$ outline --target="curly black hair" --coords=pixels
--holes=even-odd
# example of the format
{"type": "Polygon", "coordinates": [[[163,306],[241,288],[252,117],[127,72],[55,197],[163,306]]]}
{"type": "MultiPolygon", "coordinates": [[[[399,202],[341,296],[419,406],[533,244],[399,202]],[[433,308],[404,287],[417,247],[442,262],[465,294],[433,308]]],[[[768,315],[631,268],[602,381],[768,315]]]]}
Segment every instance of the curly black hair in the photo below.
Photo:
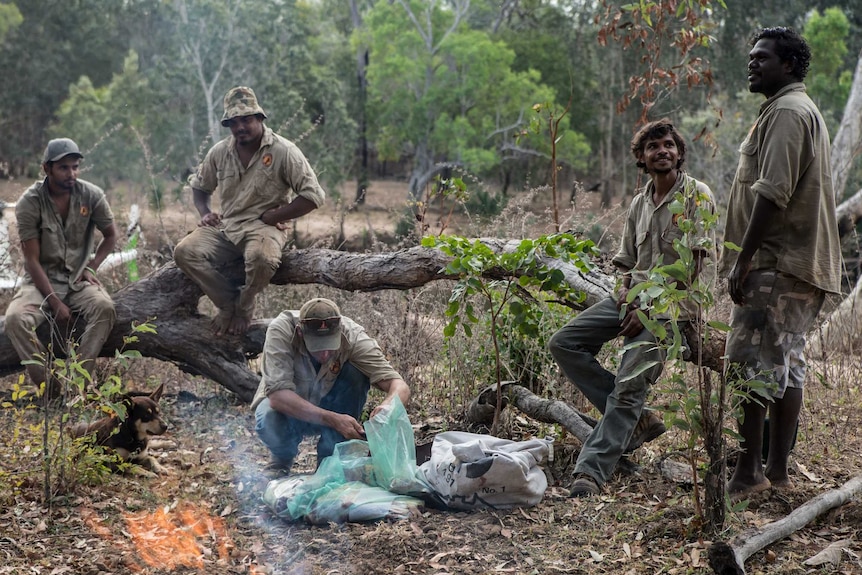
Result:
{"type": "Polygon", "coordinates": [[[644,151],[647,140],[662,138],[671,133],[679,152],[679,157],[676,168],[680,169],[684,163],[686,154],[686,145],[685,141],[668,118],[663,118],[659,120],[651,122],[645,125],[636,132],[631,141],[631,151],[637,160],[636,165],[647,173],[646,165],[638,159],[644,151]]]}
{"type": "Polygon", "coordinates": [[[805,39],[797,32],[791,28],[785,27],[770,27],[761,29],[755,33],[749,45],[754,46],[760,39],[773,39],[775,43],[775,51],[782,62],[792,62],[792,75],[801,81],[806,77],[811,59],[811,51],[805,39]]]}

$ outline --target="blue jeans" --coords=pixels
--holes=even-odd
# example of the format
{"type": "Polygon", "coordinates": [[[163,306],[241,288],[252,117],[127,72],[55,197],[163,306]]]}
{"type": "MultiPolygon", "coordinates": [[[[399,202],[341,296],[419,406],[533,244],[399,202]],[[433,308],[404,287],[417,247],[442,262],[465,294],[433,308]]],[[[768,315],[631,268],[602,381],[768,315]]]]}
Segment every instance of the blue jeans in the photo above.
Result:
{"type": "MultiPolygon", "coordinates": [[[[256,425],[255,430],[262,441],[270,450],[275,458],[282,461],[292,461],[297,455],[300,442],[305,436],[320,435],[317,447],[318,465],[326,457],[332,454],[336,444],[345,441],[345,437],[331,428],[289,417],[272,409],[269,399],[265,398],[257,407],[255,413],[256,425]]],[[[329,411],[350,415],[359,420],[366,402],[370,384],[370,379],[348,362],[344,364],[331,390],[321,401],[319,407],[329,411]]]]}

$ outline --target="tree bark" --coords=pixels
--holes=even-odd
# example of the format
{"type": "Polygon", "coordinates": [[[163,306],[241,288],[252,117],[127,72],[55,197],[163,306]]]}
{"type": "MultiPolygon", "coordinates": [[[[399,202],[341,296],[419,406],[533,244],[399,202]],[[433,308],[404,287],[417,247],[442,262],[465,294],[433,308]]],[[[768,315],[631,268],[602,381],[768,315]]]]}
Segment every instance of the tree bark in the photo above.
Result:
{"type": "Polygon", "coordinates": [[[862,490],[862,476],[856,476],[839,488],[823,493],[804,504],[785,517],[769,524],[743,532],[729,542],[716,542],[709,549],[709,562],[714,572],[720,575],[745,575],[744,563],[754,553],[802,528],[815,518],[829,510],[845,503],[862,490]]]}
{"type": "MultiPolygon", "coordinates": [[[[251,401],[260,378],[248,368],[248,360],[261,354],[268,320],[256,320],[244,336],[213,337],[209,319],[197,311],[198,302],[203,293],[171,262],[142,279],[119,290],[113,296],[117,312],[116,324],[101,353],[104,357],[113,357],[115,350],[122,348],[132,324],[150,321],[156,325],[157,334],[140,334],[138,342],[132,347],[143,355],[174,363],[183,371],[211,379],[234,393],[243,401],[251,401]]],[[[367,291],[416,288],[436,280],[457,278],[442,272],[451,259],[438,250],[416,247],[394,252],[371,254],[360,254],[318,249],[285,251],[280,268],[272,279],[272,284],[321,284],[349,291],[367,291]]],[[[611,279],[599,273],[581,274],[574,266],[549,258],[546,263],[562,270],[570,285],[587,293],[587,306],[606,296],[613,285],[611,279]]],[[[5,317],[0,320],[0,376],[22,371],[20,360],[5,333],[5,317]]],[[[242,262],[238,260],[221,270],[240,284],[243,280],[242,262]]],[[[520,242],[488,239],[484,242],[496,251],[514,250],[520,242]]],[[[44,325],[39,334],[43,342],[50,338],[49,326],[44,325]]],[[[488,272],[491,279],[504,277],[502,270],[488,272]]]]}
{"type": "Polygon", "coordinates": [[[853,167],[854,160],[860,151],[860,141],[862,141],[862,54],[858,60],[850,93],[845,108],[841,123],[832,143],[831,158],[831,169],[833,177],[835,198],[839,199],[843,197],[848,176],[853,167]]]}
{"type": "MultiPolygon", "coordinates": [[[[535,420],[546,423],[559,423],[583,444],[587,439],[598,421],[562,401],[541,398],[515,381],[500,382],[503,396],[503,408],[511,405],[535,420]]],[[[473,399],[467,409],[466,418],[468,422],[488,425],[493,421],[497,399],[497,384],[492,384],[484,389],[477,397],[473,399]]],[[[639,466],[624,456],[618,462],[617,469],[624,474],[633,474],[639,466]]]]}

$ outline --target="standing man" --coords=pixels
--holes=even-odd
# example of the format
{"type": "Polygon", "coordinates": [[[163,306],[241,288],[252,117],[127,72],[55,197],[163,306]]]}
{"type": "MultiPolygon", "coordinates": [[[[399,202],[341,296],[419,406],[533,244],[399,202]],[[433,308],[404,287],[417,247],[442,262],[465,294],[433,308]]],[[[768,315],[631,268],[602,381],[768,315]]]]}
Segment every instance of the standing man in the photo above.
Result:
{"type": "MultiPolygon", "coordinates": [[[[697,222],[695,235],[690,244],[696,259],[695,277],[701,270],[704,258],[710,254],[710,239],[698,219],[698,209],[714,210],[712,191],[704,184],[690,177],[681,169],[685,160],[686,146],[682,137],[666,118],[647,124],[636,133],[630,146],[639,166],[650,176],[650,181],[635,196],[629,209],[620,248],[613,261],[623,276],[617,298],[610,297],[582,312],[551,337],[549,350],[568,379],[574,383],[603,415],[583,446],[576,464],[571,496],[584,497],[599,494],[601,486],[609,480],[621,456],[654,439],[666,431],[662,418],[644,407],[649,389],[662,372],[665,353],[655,336],[643,326],[637,313],[639,306],[645,314],[650,311],[638,301],[627,303],[629,290],[635,285],[648,279],[651,270],[657,265],[674,263],[679,257],[673,244],[684,236],[678,224],[680,214],[673,214],[669,208],[679,191],[684,195],[684,218],[697,222]],[[624,350],[618,373],[614,375],[599,364],[595,357],[605,343],[623,336],[624,350]],[[647,370],[641,370],[644,364],[652,364],[647,370]]],[[[680,309],[679,321],[697,318],[697,307],[687,302],[680,309]]]]}
{"type": "MultiPolygon", "coordinates": [[[[49,319],[59,327],[68,324],[78,315],[86,319],[86,328],[79,338],[77,352],[83,366],[89,373],[112,329],[116,316],[113,301],[96,277],[96,271],[117,243],[118,235],[112,212],[102,189],[78,178],[82,156],[75,142],[66,137],[49,141],[43,155],[42,168],[47,177],[26,190],[16,204],[17,229],[24,259],[25,280],[6,310],[6,332],[22,361],[35,359],[47,351],[35,334],[36,328],[49,319]],[[100,231],[102,238],[93,255],[95,229],[100,231]]],[[[46,395],[53,398],[59,393],[48,376],[49,365],[26,365],[27,374],[37,386],[46,381],[46,395]]]]}
{"type": "Polygon", "coordinates": [[[749,91],[766,96],[757,119],[740,148],[740,160],[730,194],[724,239],[741,247],[741,252],[724,248],[719,272],[728,277],[728,289],[734,304],[726,352],[729,377],[738,380],[764,380],[771,385],[764,396],[744,401],[739,428],[744,447],[727,488],[731,498],[737,500],[769,488],[790,486],[787,463],[803,398],[805,333],[811,328],[828,292],[839,293],[841,258],[830,167],[830,138],[819,110],[807,95],[803,80],[809,67],[810,50],[803,38],[791,28],[762,28],[752,39],[748,68],[749,91]],[[769,452],[764,474],[761,457],[764,421],[769,406],[769,452]]]}
{"type": "Polygon", "coordinates": [[[219,310],[213,324],[216,335],[246,333],[252,319],[256,295],[266,287],[281,263],[282,251],[289,239],[286,222],[301,217],[324,204],[325,195],[310,164],[296,145],[275,133],[263,123],[266,116],[250,87],[234,87],[225,95],[222,125],[231,129],[231,135],[214,145],[190,180],[194,203],[201,216],[198,228],[177,244],[174,255],[177,266],[197,283],[219,310]],[[245,284],[239,287],[221,273],[221,265],[240,259],[245,263],[245,284]],[[220,214],[211,210],[211,198],[217,188],[220,194],[220,214]]]}
{"type": "Polygon", "coordinates": [[[273,454],[270,470],[289,472],[303,436],[320,434],[317,450],[318,464],[333,452],[335,444],[346,440],[364,438],[364,430],[359,422],[371,384],[386,392],[386,397],[371,413],[372,418],[396,397],[406,406],[410,396],[410,388],[386,359],[377,342],[368,335],[363,327],[341,314],[336,304],[329,299],[317,298],[307,301],[298,312],[283,311],[270,325],[267,331],[262,358],[262,379],[252,404],[256,419],[256,432],[273,454]]]}

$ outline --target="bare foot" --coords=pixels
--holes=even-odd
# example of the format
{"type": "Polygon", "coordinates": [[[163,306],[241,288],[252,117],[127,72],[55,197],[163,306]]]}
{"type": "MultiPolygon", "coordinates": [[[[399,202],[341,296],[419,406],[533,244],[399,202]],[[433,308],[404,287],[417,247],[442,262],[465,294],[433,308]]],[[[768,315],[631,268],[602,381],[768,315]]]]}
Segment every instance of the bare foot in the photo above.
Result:
{"type": "Polygon", "coordinates": [[[245,334],[248,330],[250,326],[251,322],[250,318],[239,316],[232,316],[227,332],[233,335],[241,335],[245,334]]]}
{"type": "Polygon", "coordinates": [[[211,322],[211,328],[216,335],[220,336],[228,334],[232,321],[231,315],[220,311],[211,322]]]}
{"type": "Polygon", "coordinates": [[[770,482],[767,478],[763,477],[762,480],[754,483],[746,483],[738,482],[733,480],[728,483],[727,490],[731,503],[737,503],[759,493],[769,490],[772,486],[770,482]]]}

